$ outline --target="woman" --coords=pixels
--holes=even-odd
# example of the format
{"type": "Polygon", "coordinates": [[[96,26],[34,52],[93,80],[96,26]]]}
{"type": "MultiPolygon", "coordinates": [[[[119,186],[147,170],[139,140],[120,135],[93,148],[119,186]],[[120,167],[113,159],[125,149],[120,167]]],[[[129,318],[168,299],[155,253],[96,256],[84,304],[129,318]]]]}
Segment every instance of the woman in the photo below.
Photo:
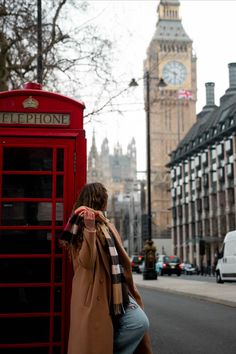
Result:
{"type": "Polygon", "coordinates": [[[142,309],[143,305],[138,291],[133,282],[130,260],[122,245],[121,239],[114,226],[104,215],[107,205],[108,194],[103,185],[99,183],[92,183],[84,186],[74,207],[73,213],[66,226],[61,238],[62,242],[70,251],[73,263],[74,273],[72,287],[70,328],[68,348],[68,354],[152,354],[150,340],[147,333],[148,325],[148,320],[142,309]]]}

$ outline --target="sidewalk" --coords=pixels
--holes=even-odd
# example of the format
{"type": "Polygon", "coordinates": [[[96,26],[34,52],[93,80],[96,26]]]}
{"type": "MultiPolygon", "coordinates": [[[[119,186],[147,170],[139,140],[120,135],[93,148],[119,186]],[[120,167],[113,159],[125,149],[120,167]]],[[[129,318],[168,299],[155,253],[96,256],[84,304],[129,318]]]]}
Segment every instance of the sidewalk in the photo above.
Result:
{"type": "Polygon", "coordinates": [[[157,280],[143,280],[142,274],[137,274],[133,273],[133,277],[134,281],[137,286],[175,293],[180,294],[184,294],[190,296],[199,298],[233,307],[236,307],[236,286],[231,285],[226,283],[222,284],[218,284],[210,282],[204,281],[197,281],[178,278],[165,276],[159,276],[157,280]]]}

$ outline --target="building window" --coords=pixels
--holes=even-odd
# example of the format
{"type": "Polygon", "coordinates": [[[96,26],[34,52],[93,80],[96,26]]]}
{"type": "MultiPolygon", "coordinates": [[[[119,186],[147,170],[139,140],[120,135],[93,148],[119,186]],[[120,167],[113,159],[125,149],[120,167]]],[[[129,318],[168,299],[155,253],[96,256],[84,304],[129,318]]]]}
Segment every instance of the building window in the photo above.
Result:
{"type": "Polygon", "coordinates": [[[196,188],[197,190],[201,190],[201,179],[202,178],[198,177],[196,179],[196,188]]]}
{"type": "Polygon", "coordinates": [[[198,154],[195,158],[195,166],[196,168],[200,168],[200,164],[201,160],[200,162],[200,157],[198,154]]]}
{"type": "Polygon", "coordinates": [[[191,212],[193,218],[195,215],[195,203],[193,202],[191,202],[191,212]]]}
{"type": "Polygon", "coordinates": [[[193,223],[195,222],[191,223],[192,235],[193,239],[194,238],[196,237],[195,232],[195,223],[193,223]]]}
{"type": "Polygon", "coordinates": [[[203,206],[205,210],[209,210],[209,198],[208,197],[204,197],[203,200],[203,206]]]}
{"type": "Polygon", "coordinates": [[[200,220],[198,223],[198,236],[202,236],[202,223],[200,220]]]}
{"type": "Polygon", "coordinates": [[[190,164],[191,170],[194,170],[195,166],[195,163],[194,159],[192,159],[190,164]]]}
{"type": "Polygon", "coordinates": [[[189,170],[188,172],[188,163],[186,160],[184,163],[184,173],[187,174],[188,174],[189,170]]]}
{"type": "Polygon", "coordinates": [[[178,206],[178,217],[181,218],[182,218],[182,206],[178,206]]]}
{"type": "Polygon", "coordinates": [[[175,206],[173,209],[172,207],[172,213],[173,219],[176,219],[177,215],[176,208],[175,206]]]}
{"type": "Polygon", "coordinates": [[[210,233],[210,226],[209,219],[206,219],[205,222],[205,231],[206,235],[209,235],[210,233]]]}
{"type": "Polygon", "coordinates": [[[197,172],[197,176],[200,177],[202,177],[202,170],[198,170],[197,172]]]}
{"type": "Polygon", "coordinates": [[[203,165],[207,165],[208,163],[208,152],[206,151],[204,152],[203,152],[201,156],[202,162],[203,165]]]}
{"type": "Polygon", "coordinates": [[[177,169],[176,173],[177,171],[177,175],[179,178],[182,174],[181,171],[182,173],[181,169],[181,165],[179,165],[178,167],[177,165],[177,169]]]}
{"type": "Polygon", "coordinates": [[[187,204],[185,204],[184,208],[185,218],[186,222],[188,222],[189,213],[189,209],[187,204]]]}
{"type": "Polygon", "coordinates": [[[224,182],[225,178],[225,176],[224,167],[222,167],[218,169],[218,177],[220,182],[224,182]]]}
{"type": "Polygon", "coordinates": [[[201,199],[197,199],[196,202],[198,214],[199,213],[202,211],[202,203],[201,199]]]}
{"type": "Polygon", "coordinates": [[[225,150],[227,154],[233,153],[232,152],[232,139],[228,139],[230,140],[226,140],[225,145],[225,150]]]}
{"type": "Polygon", "coordinates": [[[184,183],[184,193],[186,197],[188,194],[188,184],[184,183]]]}
{"type": "Polygon", "coordinates": [[[234,189],[232,188],[233,189],[229,189],[228,196],[228,201],[230,206],[233,206],[235,204],[234,189]]]}
{"type": "Polygon", "coordinates": [[[211,160],[214,160],[216,157],[216,152],[215,147],[213,148],[211,148],[210,152],[211,150],[211,160]]]}
{"type": "Polygon", "coordinates": [[[179,186],[177,188],[177,195],[180,196],[182,195],[182,188],[183,187],[179,186]]]}
{"type": "Polygon", "coordinates": [[[177,169],[173,168],[171,170],[171,179],[174,180],[175,180],[176,176],[176,170],[177,169]]]}
{"type": "Polygon", "coordinates": [[[213,171],[212,174],[212,180],[213,184],[215,182],[217,182],[217,175],[216,171],[213,171]]]}
{"type": "Polygon", "coordinates": [[[174,188],[171,189],[171,194],[172,198],[176,198],[176,189],[174,188]]]}
{"type": "Polygon", "coordinates": [[[203,174],[202,179],[203,177],[203,184],[204,188],[208,188],[209,184],[209,181],[208,174],[203,174]]]}
{"type": "Polygon", "coordinates": [[[220,156],[218,157],[223,156],[223,152],[224,152],[223,148],[223,144],[219,143],[221,144],[217,145],[217,155],[220,156]]]}

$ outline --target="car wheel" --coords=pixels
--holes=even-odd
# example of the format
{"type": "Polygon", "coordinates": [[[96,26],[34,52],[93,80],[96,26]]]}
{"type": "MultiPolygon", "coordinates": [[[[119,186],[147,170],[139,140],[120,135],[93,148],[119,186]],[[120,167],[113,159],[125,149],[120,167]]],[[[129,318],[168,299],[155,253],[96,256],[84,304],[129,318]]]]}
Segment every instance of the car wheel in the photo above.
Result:
{"type": "Polygon", "coordinates": [[[179,273],[177,273],[178,278],[181,274],[180,271],[179,273]]]}
{"type": "Polygon", "coordinates": [[[220,284],[224,283],[224,282],[221,277],[221,275],[219,271],[217,271],[216,276],[216,283],[220,284]]]}
{"type": "Polygon", "coordinates": [[[168,276],[171,276],[173,274],[169,273],[168,272],[168,276]]]}

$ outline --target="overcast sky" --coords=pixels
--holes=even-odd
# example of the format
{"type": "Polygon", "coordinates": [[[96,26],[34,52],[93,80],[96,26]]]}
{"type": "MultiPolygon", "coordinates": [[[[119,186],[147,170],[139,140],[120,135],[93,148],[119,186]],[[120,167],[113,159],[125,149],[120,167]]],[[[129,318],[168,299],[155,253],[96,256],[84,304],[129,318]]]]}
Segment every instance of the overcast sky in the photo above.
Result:
{"type": "MultiPolygon", "coordinates": [[[[193,48],[197,58],[197,81],[198,93],[197,112],[200,112],[205,103],[205,83],[211,81],[215,82],[215,100],[218,105],[219,100],[229,86],[228,69],[228,63],[236,61],[236,23],[235,19],[236,9],[236,0],[180,0],[180,11],[183,26],[189,36],[193,41],[193,48]]],[[[94,0],[89,2],[96,17],[95,21],[100,24],[114,42],[114,60],[113,68],[121,89],[125,88],[133,77],[139,79],[143,77],[143,61],[146,57],[146,50],[154,33],[157,20],[157,8],[159,1],[155,0],[110,0],[104,1],[94,0]]],[[[90,148],[93,128],[95,130],[97,146],[99,151],[101,143],[105,137],[108,137],[111,153],[115,144],[119,141],[122,145],[124,153],[133,136],[137,146],[138,170],[145,170],[146,166],[145,139],[145,113],[143,107],[143,89],[141,84],[138,88],[130,90],[127,98],[116,101],[123,114],[112,113],[100,115],[99,122],[93,121],[85,126],[88,143],[88,152],[90,148]]]]}

